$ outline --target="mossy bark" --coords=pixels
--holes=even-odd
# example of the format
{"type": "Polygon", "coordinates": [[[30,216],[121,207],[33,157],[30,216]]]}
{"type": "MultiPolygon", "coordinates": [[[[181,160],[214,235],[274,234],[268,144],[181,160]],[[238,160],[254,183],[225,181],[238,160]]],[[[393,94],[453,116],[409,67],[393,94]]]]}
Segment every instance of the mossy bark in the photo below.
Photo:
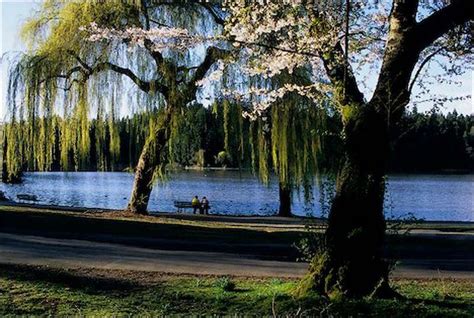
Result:
{"type": "Polygon", "coordinates": [[[6,136],[3,136],[2,141],[2,147],[1,170],[1,178],[2,182],[7,182],[7,168],[6,163],[7,157],[6,159],[7,147],[7,140],[6,136]]]}
{"type": "MultiPolygon", "coordinates": [[[[22,178],[23,174],[21,169],[10,169],[9,167],[8,160],[20,160],[17,158],[12,159],[8,157],[9,149],[8,140],[5,135],[3,139],[2,152],[2,159],[1,176],[1,180],[3,183],[16,184],[20,183],[24,180],[22,178]]],[[[3,133],[6,134],[6,132],[3,133]]]]}

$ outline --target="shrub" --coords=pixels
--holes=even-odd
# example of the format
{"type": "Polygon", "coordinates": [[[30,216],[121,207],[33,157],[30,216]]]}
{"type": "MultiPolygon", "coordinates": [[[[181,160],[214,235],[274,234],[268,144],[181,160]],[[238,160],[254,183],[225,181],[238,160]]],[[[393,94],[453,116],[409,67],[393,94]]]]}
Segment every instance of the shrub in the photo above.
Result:
{"type": "Polygon", "coordinates": [[[232,281],[230,277],[226,276],[218,279],[217,279],[215,284],[216,286],[224,291],[231,291],[235,290],[236,284],[232,281]]]}

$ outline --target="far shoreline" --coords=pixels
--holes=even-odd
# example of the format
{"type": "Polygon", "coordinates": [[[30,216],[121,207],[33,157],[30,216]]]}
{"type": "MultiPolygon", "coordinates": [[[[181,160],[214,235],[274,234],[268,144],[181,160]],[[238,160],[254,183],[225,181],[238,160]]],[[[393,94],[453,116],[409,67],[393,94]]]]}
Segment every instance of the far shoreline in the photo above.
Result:
{"type": "MultiPolygon", "coordinates": [[[[418,170],[396,171],[390,171],[386,174],[387,176],[410,175],[474,175],[474,170],[470,169],[445,169],[441,170],[418,170]]],[[[218,167],[210,166],[206,167],[192,166],[185,166],[183,167],[174,167],[165,169],[167,173],[192,172],[213,171],[226,172],[239,172],[253,174],[252,168],[224,167],[218,167]]],[[[134,174],[134,169],[128,168],[107,171],[89,170],[81,170],[65,171],[61,170],[39,171],[24,171],[23,174],[38,173],[125,173],[134,174]]]]}

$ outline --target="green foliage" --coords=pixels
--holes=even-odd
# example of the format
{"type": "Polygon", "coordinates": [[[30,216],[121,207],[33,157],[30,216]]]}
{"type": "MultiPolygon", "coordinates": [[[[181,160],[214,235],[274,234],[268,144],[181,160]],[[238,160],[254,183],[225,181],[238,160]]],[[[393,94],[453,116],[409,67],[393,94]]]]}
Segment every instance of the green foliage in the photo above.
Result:
{"type": "Polygon", "coordinates": [[[148,48],[130,48],[122,41],[107,40],[92,42],[84,28],[93,22],[102,27],[118,29],[133,27],[146,27],[150,19],[204,34],[214,34],[220,30],[211,15],[199,5],[181,2],[176,5],[146,3],[142,1],[97,1],[93,0],[79,1],[45,0],[36,14],[23,25],[22,36],[29,49],[27,54],[17,59],[10,71],[8,91],[9,119],[12,129],[16,129],[15,122],[19,121],[21,129],[28,126],[24,131],[16,131],[19,140],[12,140],[13,144],[25,143],[17,153],[12,153],[7,157],[10,163],[7,167],[12,174],[19,175],[23,166],[40,171],[52,169],[75,170],[91,169],[108,170],[123,165],[123,156],[128,145],[128,167],[135,166],[138,154],[145,142],[150,140],[154,155],[160,152],[161,162],[177,162],[189,165],[196,163],[203,165],[213,156],[205,153],[203,145],[209,142],[202,135],[202,128],[208,118],[203,110],[197,108],[198,114],[191,116],[187,106],[195,99],[195,83],[190,81],[197,57],[201,58],[201,52],[167,52],[161,55],[148,48]],[[139,85],[126,94],[134,96],[126,102],[132,116],[142,111],[154,113],[165,106],[173,110],[169,126],[158,124],[160,118],[142,118],[126,124],[125,130],[117,120],[117,109],[123,106],[124,86],[130,86],[130,82],[123,82],[120,70],[115,73],[107,69],[108,63],[120,65],[150,85],[139,85]],[[154,130],[166,126],[166,150],[155,143],[157,134],[154,130]],[[158,83],[167,87],[166,93],[158,93],[158,83]],[[190,65],[191,71],[179,70],[190,65]]]}
{"type": "Polygon", "coordinates": [[[290,97],[279,105],[274,106],[267,117],[259,119],[250,126],[251,157],[254,169],[264,183],[269,183],[271,171],[276,174],[279,182],[283,187],[293,189],[303,188],[307,199],[310,199],[311,188],[320,169],[320,160],[322,153],[322,137],[324,136],[326,115],[322,110],[309,102],[294,96],[290,97]]]}
{"type": "MultiPolygon", "coordinates": [[[[16,140],[12,139],[14,145],[20,145],[16,158],[20,167],[25,161],[29,169],[42,171],[51,169],[54,161],[57,131],[62,131],[59,138],[61,145],[60,154],[56,154],[60,159],[62,168],[66,170],[74,169],[79,170],[89,166],[91,146],[95,146],[104,167],[104,162],[100,146],[91,144],[90,131],[90,118],[91,108],[97,107],[97,117],[104,118],[105,110],[101,105],[106,97],[112,97],[112,104],[119,103],[120,98],[115,98],[120,92],[114,88],[120,86],[121,78],[107,74],[103,74],[91,77],[82,69],[77,67],[79,61],[89,64],[91,60],[107,60],[115,51],[115,47],[111,45],[95,44],[88,41],[85,32],[80,30],[80,26],[86,26],[94,21],[118,27],[126,21],[127,25],[135,25],[138,21],[138,11],[136,6],[120,1],[98,1],[67,2],[55,0],[49,0],[44,2],[41,8],[23,27],[22,36],[29,45],[29,52],[16,60],[9,72],[8,97],[8,120],[11,124],[10,129],[15,130],[16,140]],[[104,80],[110,83],[108,90],[101,87],[104,80]],[[66,94],[58,94],[63,88],[66,94]],[[20,126],[14,125],[19,122],[20,126]]],[[[119,146],[116,132],[111,124],[110,144],[112,153],[116,153],[119,146]]],[[[99,128],[94,132],[98,144],[106,138],[106,129],[99,128]]],[[[8,156],[7,162],[14,161],[13,156],[8,156]]],[[[9,167],[9,171],[15,171],[14,167],[9,167]]]]}
{"type": "Polygon", "coordinates": [[[203,151],[205,141],[206,125],[207,117],[211,115],[202,106],[193,104],[188,107],[181,108],[178,114],[174,117],[169,144],[170,157],[170,161],[178,163],[187,166],[191,166],[197,164],[200,160],[203,165],[205,158],[198,158],[199,154],[203,151]]]}
{"type": "Polygon", "coordinates": [[[95,22],[100,25],[121,28],[129,26],[139,26],[139,5],[130,1],[96,1],[92,0],[78,1],[46,0],[43,4],[41,9],[30,19],[24,25],[21,32],[23,40],[27,43],[30,50],[41,56],[48,56],[49,59],[59,62],[66,62],[67,56],[62,56],[68,51],[73,51],[79,56],[89,56],[95,52],[104,53],[111,49],[104,46],[98,48],[96,43],[92,43],[86,40],[88,36],[86,32],[80,30],[81,27],[90,25],[90,23],[95,22]]]}
{"type": "Polygon", "coordinates": [[[246,152],[244,142],[245,137],[244,124],[244,120],[242,115],[243,111],[241,106],[235,103],[232,103],[225,99],[222,103],[224,136],[224,150],[228,157],[227,159],[230,163],[231,166],[240,166],[246,152]]]}

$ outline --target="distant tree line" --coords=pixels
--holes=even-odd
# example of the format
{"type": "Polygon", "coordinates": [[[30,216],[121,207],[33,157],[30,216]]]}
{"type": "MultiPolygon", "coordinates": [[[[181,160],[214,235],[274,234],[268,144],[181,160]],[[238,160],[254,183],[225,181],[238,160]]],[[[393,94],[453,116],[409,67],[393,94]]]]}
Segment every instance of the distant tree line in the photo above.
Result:
{"type": "Polygon", "coordinates": [[[474,167],[474,135],[473,116],[458,114],[455,110],[447,114],[443,114],[434,110],[427,113],[419,113],[415,108],[412,112],[405,114],[397,128],[399,137],[393,144],[393,155],[390,161],[389,168],[391,172],[428,172],[473,171],[474,167]]]}
{"type": "MultiPolygon", "coordinates": [[[[252,146],[249,142],[251,123],[242,117],[240,107],[229,103],[224,103],[206,107],[196,104],[183,109],[182,114],[171,124],[175,125],[170,141],[174,146],[168,147],[169,167],[175,168],[192,167],[219,167],[252,169],[252,146]]],[[[474,135],[473,116],[459,114],[455,111],[445,114],[434,111],[421,113],[416,110],[405,114],[397,130],[403,131],[397,141],[393,143],[393,155],[389,165],[390,172],[465,172],[474,170],[474,135]]],[[[61,163],[61,123],[56,124],[54,130],[51,165],[45,169],[39,169],[34,160],[19,159],[23,162],[22,171],[50,170],[55,171],[115,171],[132,170],[138,159],[148,134],[150,120],[159,115],[154,111],[130,116],[115,120],[112,124],[97,119],[91,120],[89,127],[89,155],[87,160],[78,160],[73,150],[67,153],[67,164],[61,163]],[[113,134],[117,134],[118,140],[113,141],[113,134]]],[[[337,134],[339,121],[328,115],[326,122],[327,131],[323,143],[325,155],[320,162],[323,170],[331,170],[337,162],[341,138],[337,134]]],[[[5,156],[7,144],[5,139],[2,149],[5,156]]],[[[30,147],[26,142],[15,147],[30,147]]],[[[58,116],[54,121],[62,121],[58,116]]]]}

